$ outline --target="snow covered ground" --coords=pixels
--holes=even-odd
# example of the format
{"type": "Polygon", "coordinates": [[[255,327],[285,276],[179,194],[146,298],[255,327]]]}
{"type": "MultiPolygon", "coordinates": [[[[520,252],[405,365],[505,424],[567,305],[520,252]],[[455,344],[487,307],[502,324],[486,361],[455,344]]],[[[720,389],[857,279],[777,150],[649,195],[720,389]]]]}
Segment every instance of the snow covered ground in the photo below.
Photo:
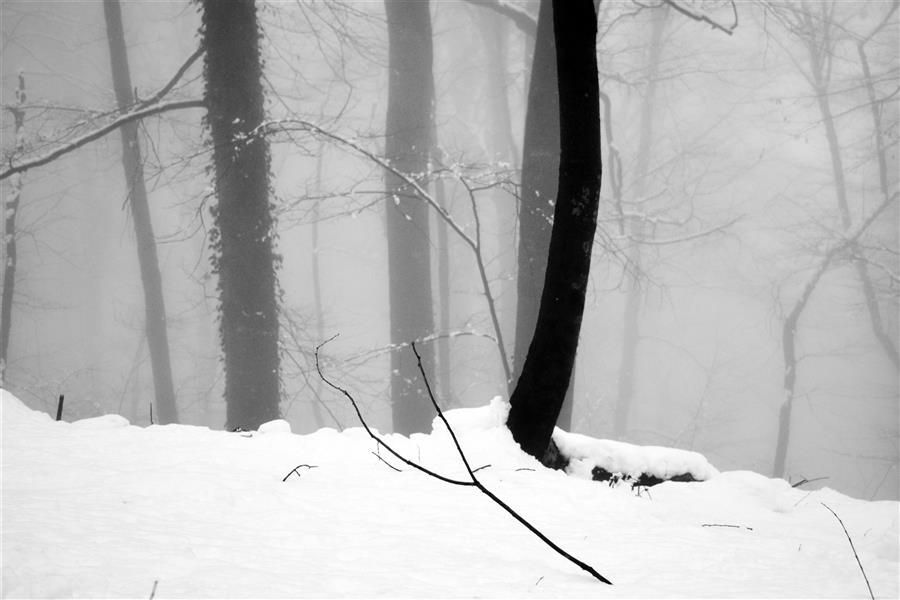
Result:
{"type": "MultiPolygon", "coordinates": [[[[255,433],[229,433],[188,426],[131,427],[124,418],[110,415],[72,423],[54,422],[48,415],[30,410],[8,392],[2,391],[2,593],[4,597],[149,597],[156,583],[155,597],[858,597],[868,597],[867,587],[842,528],[823,502],[845,522],[877,598],[898,597],[898,502],[861,502],[825,488],[811,493],[751,472],[715,472],[700,456],[612,445],[623,466],[687,460],[693,470],[708,469],[702,483],[664,483],[639,493],[626,484],[611,486],[543,468],[519,450],[503,426],[504,405],[496,401],[482,408],[447,413],[473,466],[491,465],[476,473],[484,484],[570,553],[592,565],[615,584],[607,587],[556,554],[476,489],[443,484],[380,453],[403,472],[394,471],[373,455],[376,446],[361,428],[294,436],[283,421],[255,433]],[[281,480],[300,463],[299,474],[281,480]]],[[[399,452],[455,479],[467,476],[442,424],[430,435],[384,436],[399,452]]],[[[587,457],[602,453],[596,440],[567,439],[587,457]]]]}

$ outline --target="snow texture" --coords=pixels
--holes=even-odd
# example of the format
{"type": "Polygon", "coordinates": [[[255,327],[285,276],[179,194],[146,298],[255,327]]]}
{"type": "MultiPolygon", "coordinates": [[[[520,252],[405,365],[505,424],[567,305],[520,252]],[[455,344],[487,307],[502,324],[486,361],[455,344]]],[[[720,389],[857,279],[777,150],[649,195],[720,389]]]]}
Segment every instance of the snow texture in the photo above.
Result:
{"type": "MultiPolygon", "coordinates": [[[[226,432],[179,425],[137,427],[114,415],[67,423],[31,410],[2,389],[2,596],[7,597],[149,597],[157,581],[155,597],[554,597],[689,597],[820,598],[867,597],[867,588],[840,525],[822,505],[823,501],[845,521],[878,599],[898,596],[898,502],[861,502],[828,489],[807,492],[751,472],[717,473],[695,454],[614,444],[564,435],[560,439],[592,461],[600,457],[624,472],[636,468],[661,474],[684,469],[708,479],[699,483],[662,483],[639,495],[627,485],[610,486],[545,469],[516,446],[504,424],[507,406],[498,399],[481,408],[448,411],[447,416],[469,458],[482,482],[566,550],[595,567],[615,584],[609,588],[554,553],[476,489],[440,483],[380,453],[402,472],[391,470],[375,456],[376,446],[361,428],[294,435],[281,420],[264,425],[262,432],[226,432]]],[[[383,436],[396,450],[449,477],[467,477],[442,423],[431,435],[383,436]]]]}

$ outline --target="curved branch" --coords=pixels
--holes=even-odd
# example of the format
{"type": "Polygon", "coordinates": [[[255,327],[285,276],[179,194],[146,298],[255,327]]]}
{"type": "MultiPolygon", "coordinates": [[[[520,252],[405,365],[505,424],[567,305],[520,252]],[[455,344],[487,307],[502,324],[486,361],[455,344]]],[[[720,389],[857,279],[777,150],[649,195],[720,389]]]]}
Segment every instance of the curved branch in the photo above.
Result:
{"type": "Polygon", "coordinates": [[[176,101],[158,104],[121,115],[103,127],[81,136],[63,145],[52,151],[38,157],[15,164],[10,159],[10,166],[0,173],[0,181],[5,179],[17,173],[23,172],[33,168],[45,165],[89,143],[97,140],[116,130],[124,124],[161,113],[189,108],[203,108],[206,104],[201,100],[188,100],[184,101],[176,101]]]}
{"type": "Polygon", "coordinates": [[[729,26],[722,25],[709,17],[703,13],[695,12],[685,7],[674,0],[663,0],[664,3],[670,6],[675,10],[685,16],[693,20],[709,24],[712,28],[717,29],[729,35],[733,35],[734,30],[738,27],[738,14],[736,5],[734,0],[731,0],[730,4],[732,8],[734,19],[733,24],[729,26]]]}

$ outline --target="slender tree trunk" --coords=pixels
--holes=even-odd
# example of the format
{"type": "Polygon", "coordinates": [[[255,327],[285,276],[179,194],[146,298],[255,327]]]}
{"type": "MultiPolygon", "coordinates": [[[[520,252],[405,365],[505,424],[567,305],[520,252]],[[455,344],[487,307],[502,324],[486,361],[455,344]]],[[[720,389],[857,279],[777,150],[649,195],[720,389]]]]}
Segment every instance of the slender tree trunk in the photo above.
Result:
{"type": "MultiPolygon", "coordinates": [[[[9,357],[8,351],[12,322],[12,305],[14,296],[15,278],[17,264],[16,223],[23,186],[23,173],[17,173],[11,177],[9,192],[5,200],[4,235],[3,241],[4,253],[2,258],[3,270],[3,289],[0,298],[0,387],[6,386],[6,375],[9,357]]],[[[25,112],[22,107],[26,99],[24,72],[20,71],[18,75],[18,82],[15,94],[16,104],[9,108],[12,113],[14,121],[15,151],[18,155],[24,149],[24,132],[25,112]]]]}
{"type": "MultiPolygon", "coordinates": [[[[622,355],[619,373],[619,390],[614,416],[613,432],[616,438],[621,438],[627,433],[629,417],[634,401],[635,376],[640,335],[639,318],[643,295],[640,283],[640,275],[642,260],[640,244],[636,241],[630,245],[628,254],[632,272],[625,301],[623,320],[623,332],[622,355]]],[[[636,199],[640,199],[646,193],[654,125],[653,120],[663,32],[668,11],[664,6],[653,11],[647,71],[647,86],[641,108],[641,128],[636,163],[636,170],[633,190],[636,199]]],[[[632,236],[638,241],[643,235],[643,221],[639,219],[632,224],[632,236]]]]}
{"type": "MultiPolygon", "coordinates": [[[[439,331],[442,336],[437,342],[439,375],[438,379],[442,397],[447,406],[452,405],[454,396],[451,369],[451,346],[449,337],[451,324],[450,263],[448,225],[443,219],[437,218],[436,222],[438,250],[438,283],[439,305],[439,331]]],[[[436,199],[442,208],[449,212],[449,204],[446,192],[446,185],[442,179],[438,179],[435,183],[435,189],[436,199]]]]}
{"type": "MultiPolygon", "coordinates": [[[[424,395],[424,385],[419,376],[415,357],[406,344],[432,334],[434,327],[431,280],[428,208],[395,174],[385,172],[388,195],[386,205],[391,343],[394,348],[391,354],[391,394],[394,432],[405,434],[429,431],[433,415],[424,395]]],[[[385,156],[396,169],[417,178],[425,175],[431,144],[430,138],[433,100],[432,43],[430,3],[425,1],[411,3],[400,0],[385,0],[389,42],[389,93],[385,132],[385,156]]],[[[433,344],[422,345],[423,366],[427,374],[433,374],[434,366],[433,344]]]]}
{"type": "MultiPolygon", "coordinates": [[[[122,143],[122,159],[129,201],[134,225],[145,306],[145,327],[153,377],[157,419],[159,424],[178,423],[178,414],[171,367],[167,330],[166,313],[156,246],[145,184],[137,121],[132,121],[120,127],[122,143]]],[[[119,0],[104,0],[104,11],[109,47],[113,81],[118,107],[121,112],[128,110],[134,103],[134,98],[127,52],[124,36],[119,0]]]]}
{"type": "MultiPolygon", "coordinates": [[[[322,298],[322,292],[320,268],[319,223],[320,214],[319,203],[317,199],[313,206],[311,241],[312,245],[311,259],[312,263],[312,279],[311,284],[313,289],[315,326],[316,330],[316,345],[324,343],[324,312],[322,298]]],[[[323,427],[325,423],[320,404],[322,396],[323,383],[321,378],[316,378],[316,385],[315,390],[316,400],[312,401],[313,416],[317,428],[323,427]]],[[[325,148],[323,143],[319,149],[316,165],[316,186],[317,194],[321,193],[321,180],[323,157],[325,148]]]]}
{"type": "Polygon", "coordinates": [[[545,277],[554,203],[556,199],[560,150],[559,111],[559,92],[557,86],[557,70],[553,26],[553,4],[551,0],[542,0],[540,7],[529,86],[523,146],[521,195],[519,221],[517,287],[517,307],[513,377],[510,387],[511,394],[521,373],[535,329],[545,277]]]}
{"type": "Polygon", "coordinates": [[[534,335],[518,382],[510,400],[511,408],[507,423],[515,439],[527,453],[542,459],[547,449],[568,388],[576,354],[583,313],[598,211],[601,176],[599,98],[596,50],[596,13],[591,0],[554,0],[553,18],[558,78],[560,147],[559,183],[543,290],[534,335]]]}
{"type": "MultiPolygon", "coordinates": [[[[482,14],[479,19],[487,57],[486,67],[488,103],[488,139],[487,148],[489,162],[512,164],[518,161],[514,158],[516,152],[513,136],[508,97],[507,72],[507,19],[493,12],[482,14]]],[[[490,202],[494,209],[494,220],[497,226],[497,263],[499,267],[496,300],[504,340],[513,339],[516,319],[516,293],[515,288],[516,258],[516,239],[517,229],[515,204],[506,192],[498,187],[490,195],[490,202]]],[[[507,354],[515,349],[506,347],[507,354]]],[[[512,382],[506,381],[507,388],[512,382]]]]}
{"type": "Polygon", "coordinates": [[[213,263],[219,277],[220,305],[220,327],[225,367],[226,428],[252,430],[265,422],[279,417],[279,370],[276,260],[273,249],[275,230],[269,197],[269,152],[265,138],[253,134],[264,118],[262,67],[259,46],[260,33],[254,0],[202,0],[203,40],[206,51],[205,58],[207,118],[213,143],[214,172],[218,203],[214,210],[215,230],[212,235],[213,263]]]}

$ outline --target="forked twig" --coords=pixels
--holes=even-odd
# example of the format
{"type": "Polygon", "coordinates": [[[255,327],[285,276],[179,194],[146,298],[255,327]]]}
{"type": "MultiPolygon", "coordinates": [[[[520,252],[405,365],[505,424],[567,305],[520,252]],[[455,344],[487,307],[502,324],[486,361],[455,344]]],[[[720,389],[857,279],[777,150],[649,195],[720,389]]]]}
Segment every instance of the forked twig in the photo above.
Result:
{"type": "Polygon", "coordinates": [[[833,514],[840,524],[849,542],[855,558],[865,580],[871,599],[875,600],[875,598],[870,583],[856,551],[855,546],[850,535],[841,519],[830,507],[825,504],[820,502],[820,504],[833,514]]]}
{"type": "Polygon", "coordinates": [[[300,464],[295,467],[284,477],[282,481],[285,482],[292,474],[296,474],[299,479],[300,476],[299,468],[304,467],[310,469],[317,468],[317,465],[300,464]]]}
{"type": "Polygon", "coordinates": [[[446,419],[435,398],[421,362],[421,357],[414,343],[410,343],[417,360],[418,368],[423,378],[429,398],[439,417],[446,427],[471,480],[467,481],[452,479],[436,473],[404,457],[394,450],[371,430],[364,419],[354,399],[347,391],[327,379],[322,372],[318,360],[319,350],[322,346],[338,336],[334,336],[317,346],[315,351],[316,367],[320,377],[327,385],[340,392],[350,401],[361,424],[371,438],[381,447],[406,464],[422,472],[442,481],[456,485],[472,487],[476,487],[559,554],[589,573],[598,580],[611,585],[611,582],[589,565],[566,552],[553,542],[489,490],[478,480],[465,455],[452,428],[446,419]]]}

